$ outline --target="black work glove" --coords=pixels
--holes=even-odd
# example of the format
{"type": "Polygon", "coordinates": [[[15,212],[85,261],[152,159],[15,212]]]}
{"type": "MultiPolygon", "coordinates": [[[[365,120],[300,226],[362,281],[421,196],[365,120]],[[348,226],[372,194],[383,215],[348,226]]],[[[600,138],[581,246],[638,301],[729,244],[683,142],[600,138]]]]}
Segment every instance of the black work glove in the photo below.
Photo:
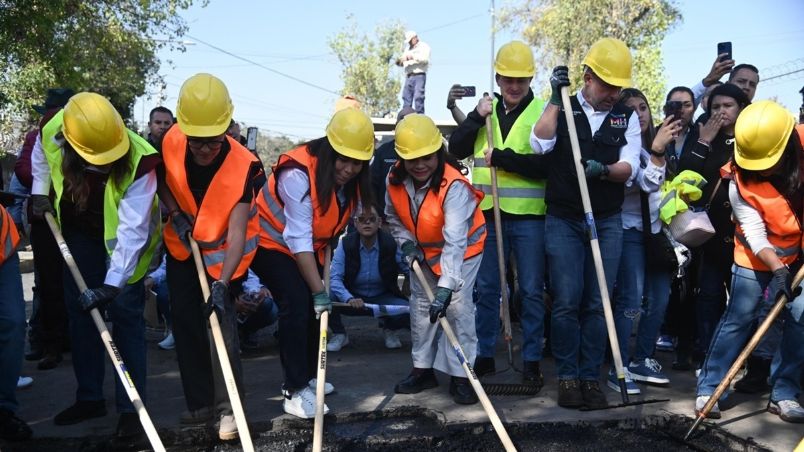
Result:
{"type": "Polygon", "coordinates": [[[172,224],[175,231],[181,240],[185,240],[192,230],[192,223],[189,217],[185,213],[180,211],[177,211],[171,215],[170,220],[172,224]]]}
{"type": "Polygon", "coordinates": [[[101,309],[109,303],[120,293],[120,289],[114,286],[105,284],[99,288],[89,289],[85,290],[79,297],[79,303],[83,310],[87,312],[91,311],[93,309],[101,309]]]}
{"type": "Polygon", "coordinates": [[[792,302],[797,296],[801,294],[802,289],[800,286],[793,289],[792,286],[792,275],[787,267],[781,267],[773,272],[772,278],[768,286],[768,296],[775,302],[781,295],[785,295],[788,303],[792,302]]]}
{"type": "Polygon", "coordinates": [[[321,291],[323,292],[318,292],[312,295],[314,303],[314,309],[317,320],[320,316],[324,311],[331,313],[332,311],[332,301],[330,297],[325,291],[321,291]]]}
{"type": "Polygon", "coordinates": [[[595,160],[587,160],[585,164],[585,175],[587,179],[598,179],[608,174],[607,166],[595,160]]]}
{"type": "Polygon", "coordinates": [[[452,290],[444,287],[438,287],[436,292],[435,299],[431,302],[429,310],[431,324],[435,324],[439,317],[443,317],[446,315],[446,311],[451,301],[452,295],[452,290]]]}
{"type": "Polygon", "coordinates": [[[565,86],[570,86],[570,83],[567,66],[555,66],[549,80],[552,90],[551,97],[548,103],[559,106],[562,106],[561,88],[565,86]]]}
{"type": "Polygon", "coordinates": [[[411,266],[414,260],[423,261],[424,259],[424,255],[421,249],[412,241],[408,240],[402,244],[401,249],[403,256],[407,261],[411,266]]]}
{"type": "Polygon", "coordinates": [[[50,212],[51,214],[55,214],[51,201],[47,195],[31,195],[30,200],[33,216],[40,219],[43,218],[46,212],[50,212]]]}
{"type": "Polygon", "coordinates": [[[229,289],[227,284],[219,280],[215,280],[210,287],[210,295],[205,306],[206,315],[210,316],[213,311],[217,312],[219,318],[221,318],[225,312],[225,301],[229,294],[229,289]]]}

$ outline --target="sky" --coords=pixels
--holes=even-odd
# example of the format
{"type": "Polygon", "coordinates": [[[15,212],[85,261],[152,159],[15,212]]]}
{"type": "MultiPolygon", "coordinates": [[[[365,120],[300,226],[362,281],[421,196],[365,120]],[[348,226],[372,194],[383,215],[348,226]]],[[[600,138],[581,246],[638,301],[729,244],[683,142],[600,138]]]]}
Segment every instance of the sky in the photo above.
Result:
{"type": "MultiPolygon", "coordinates": [[[[359,0],[299,0],[291,2],[230,0],[211,0],[206,7],[196,6],[181,13],[190,28],[183,40],[196,43],[186,46],[185,53],[163,50],[159,55],[162,64],[159,72],[167,83],[163,105],[174,111],[181,83],[196,73],[209,72],[226,82],[235,106],[234,119],[246,126],[257,126],[263,132],[287,135],[294,139],[322,137],[342,85],[340,64],[329,49],[326,41],[347,25],[347,15],[353,14],[360,32],[371,33],[381,21],[400,20],[407,29],[415,30],[432,49],[431,62],[427,77],[425,113],[438,121],[452,118],[445,106],[447,93],[453,83],[476,86],[478,94],[491,89],[491,65],[492,61],[490,0],[411,0],[397,1],[359,0]],[[229,52],[291,77],[285,77],[259,66],[242,61],[229,52]]],[[[752,63],[759,68],[761,78],[755,100],[775,97],[797,117],[802,98],[798,91],[804,86],[804,24],[804,3],[800,0],[779,0],[759,2],[716,0],[676,1],[684,20],[667,34],[662,46],[668,90],[677,85],[692,86],[707,74],[715,58],[717,42],[731,41],[736,63],[752,63]],[[769,77],[797,70],[794,74],[765,81],[769,77]]],[[[152,86],[147,89],[153,96],[138,99],[134,111],[136,120],[145,124],[149,110],[156,106],[159,87],[152,86]]],[[[494,51],[510,40],[522,38],[514,30],[498,30],[494,36],[494,51]]],[[[475,107],[477,98],[460,100],[458,104],[466,113],[475,107]]],[[[510,2],[497,0],[495,4],[497,12],[510,2]]],[[[534,78],[534,91],[538,93],[542,88],[534,78]]]]}

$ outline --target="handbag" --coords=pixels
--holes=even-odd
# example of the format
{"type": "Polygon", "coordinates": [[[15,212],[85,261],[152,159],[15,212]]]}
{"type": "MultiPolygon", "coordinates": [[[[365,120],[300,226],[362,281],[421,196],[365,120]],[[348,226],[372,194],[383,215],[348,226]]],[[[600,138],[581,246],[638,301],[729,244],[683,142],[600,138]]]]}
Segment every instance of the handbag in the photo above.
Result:
{"type": "Polygon", "coordinates": [[[703,211],[694,211],[691,209],[677,214],[670,220],[669,229],[674,239],[686,246],[690,248],[698,247],[704,243],[715,234],[715,230],[709,218],[708,213],[711,203],[715,196],[723,179],[719,177],[717,183],[703,211]]]}
{"type": "Polygon", "coordinates": [[[659,271],[676,272],[679,264],[675,250],[673,245],[665,234],[661,229],[657,234],[653,234],[651,228],[650,215],[648,201],[648,194],[640,190],[640,199],[642,218],[642,227],[645,256],[646,268],[659,271]]]}

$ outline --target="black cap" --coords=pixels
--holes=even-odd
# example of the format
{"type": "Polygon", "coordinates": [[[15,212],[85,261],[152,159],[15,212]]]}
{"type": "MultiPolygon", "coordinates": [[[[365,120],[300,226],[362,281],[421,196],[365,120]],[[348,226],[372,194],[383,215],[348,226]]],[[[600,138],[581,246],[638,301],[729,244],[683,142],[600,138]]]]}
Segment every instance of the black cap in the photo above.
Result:
{"type": "Polygon", "coordinates": [[[68,101],[75,93],[71,88],[53,88],[47,90],[47,96],[43,105],[33,105],[32,108],[40,114],[44,114],[51,109],[64,107],[68,101]]]}

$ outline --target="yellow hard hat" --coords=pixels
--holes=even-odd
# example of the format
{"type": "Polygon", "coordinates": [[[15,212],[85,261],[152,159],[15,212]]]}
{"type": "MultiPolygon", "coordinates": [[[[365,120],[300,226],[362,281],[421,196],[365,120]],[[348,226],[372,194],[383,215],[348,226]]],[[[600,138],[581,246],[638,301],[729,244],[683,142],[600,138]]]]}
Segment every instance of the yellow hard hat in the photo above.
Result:
{"type": "Polygon", "coordinates": [[[227,88],[221,80],[211,74],[200,73],[191,77],[184,82],[181,88],[177,105],[177,121],[181,131],[187,136],[196,137],[212,137],[222,135],[229,127],[233,114],[233,105],[227,88]]]}
{"type": "Polygon", "coordinates": [[[628,87],[632,86],[632,57],[629,49],[623,41],[615,38],[601,38],[592,45],[583,60],[583,64],[587,66],[599,77],[608,84],[618,87],[628,87]]]}
{"type": "Polygon", "coordinates": [[[792,114],[783,107],[773,101],[763,100],[747,106],[739,115],[735,124],[735,161],[741,168],[758,171],[770,168],[776,164],[782,156],[795,124],[795,120],[792,114]]]}
{"type": "Polygon", "coordinates": [[[533,54],[531,48],[526,44],[520,41],[511,41],[500,48],[496,54],[494,69],[496,73],[503,76],[521,78],[534,76],[535,71],[533,54]]]}
{"type": "Polygon", "coordinates": [[[371,120],[367,114],[360,110],[353,108],[346,108],[335,113],[326,128],[326,136],[330,144],[338,153],[350,158],[365,161],[371,160],[374,150],[374,129],[371,120]]]}
{"type": "Polygon", "coordinates": [[[409,114],[396,125],[395,132],[395,149],[400,157],[405,160],[410,160],[422,157],[431,154],[439,149],[442,145],[442,135],[431,118],[422,114],[409,114]]]}
{"type": "Polygon", "coordinates": [[[93,165],[105,165],[120,159],[129,149],[129,139],[126,128],[120,115],[107,98],[97,93],[82,92],[72,96],[64,107],[63,120],[63,135],[72,147],[84,160],[93,165]]]}

